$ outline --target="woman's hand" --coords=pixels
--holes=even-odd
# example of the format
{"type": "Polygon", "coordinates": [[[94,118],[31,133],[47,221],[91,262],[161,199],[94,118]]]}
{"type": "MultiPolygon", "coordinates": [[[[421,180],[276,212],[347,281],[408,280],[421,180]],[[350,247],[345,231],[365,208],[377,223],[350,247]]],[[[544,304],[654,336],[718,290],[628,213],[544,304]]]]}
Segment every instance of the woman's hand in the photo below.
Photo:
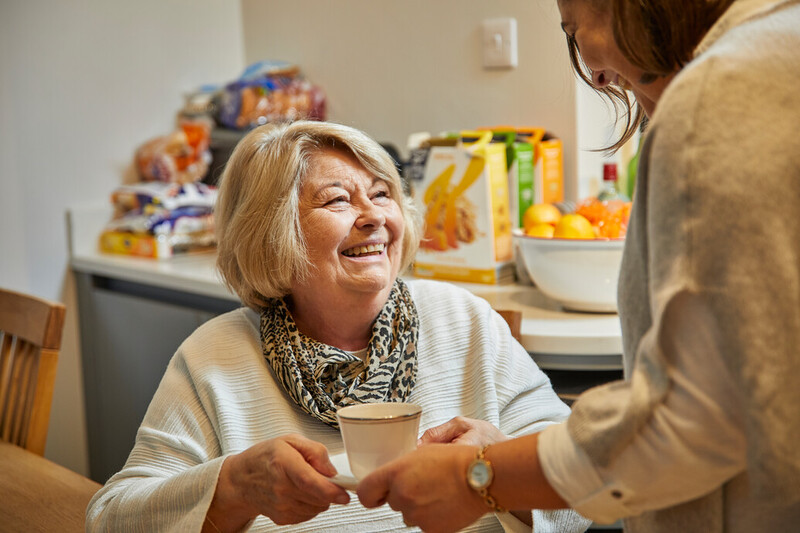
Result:
{"type": "MultiPolygon", "coordinates": [[[[419,446],[434,443],[450,443],[463,444],[480,447],[507,440],[509,438],[492,424],[486,421],[458,416],[441,425],[426,430],[419,440],[419,446]]],[[[510,511],[514,516],[528,526],[532,526],[532,517],[530,511],[510,511]]]]}
{"type": "Polygon", "coordinates": [[[331,482],[328,478],[336,475],[336,471],[329,459],[327,449],[321,444],[298,435],[287,435],[259,443],[239,454],[233,455],[226,459],[221,469],[215,494],[207,515],[216,527],[222,531],[239,529],[250,520],[262,513],[278,525],[293,524],[308,520],[328,509],[332,503],[346,504],[351,500],[345,490],[331,482]]]}
{"type": "Polygon", "coordinates": [[[369,508],[388,503],[392,509],[402,512],[405,523],[410,526],[418,526],[428,533],[456,531],[472,523],[490,510],[479,495],[467,485],[465,475],[469,463],[475,458],[477,450],[471,446],[430,444],[385,465],[371,473],[359,483],[357,491],[360,502],[369,508]]]}
{"type": "Polygon", "coordinates": [[[443,424],[426,430],[419,440],[419,446],[434,443],[447,443],[462,444],[480,447],[509,439],[501,431],[489,422],[458,416],[443,424]]]}

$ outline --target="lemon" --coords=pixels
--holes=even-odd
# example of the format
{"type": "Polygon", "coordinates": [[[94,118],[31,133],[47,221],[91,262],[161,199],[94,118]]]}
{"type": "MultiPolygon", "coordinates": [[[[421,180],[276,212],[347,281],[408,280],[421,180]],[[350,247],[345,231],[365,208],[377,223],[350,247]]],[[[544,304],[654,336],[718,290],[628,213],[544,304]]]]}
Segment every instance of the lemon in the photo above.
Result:
{"type": "Polygon", "coordinates": [[[591,223],[584,216],[577,214],[565,214],[559,221],[555,227],[553,236],[557,238],[580,239],[595,239],[595,234],[594,229],[591,223]]]}
{"type": "Polygon", "coordinates": [[[558,208],[551,204],[544,203],[540,204],[534,204],[527,208],[523,215],[523,226],[527,233],[529,229],[538,224],[545,224],[554,225],[558,223],[562,216],[558,208]]]}
{"type": "Polygon", "coordinates": [[[537,223],[525,230],[526,235],[536,237],[552,238],[554,235],[555,228],[552,224],[542,223],[537,223]]]}

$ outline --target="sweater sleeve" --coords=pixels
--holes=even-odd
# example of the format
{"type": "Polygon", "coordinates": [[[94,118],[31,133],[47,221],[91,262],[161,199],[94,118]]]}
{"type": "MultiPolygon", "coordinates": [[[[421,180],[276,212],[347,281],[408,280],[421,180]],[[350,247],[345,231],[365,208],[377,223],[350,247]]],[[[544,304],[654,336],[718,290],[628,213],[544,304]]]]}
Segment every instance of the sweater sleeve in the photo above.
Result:
{"type": "Polygon", "coordinates": [[[219,456],[219,446],[209,416],[204,410],[179,349],[169,366],[155,394],[137,434],[135,445],[123,469],[112,477],[90,502],[86,515],[86,531],[200,531],[215,490],[217,478],[225,457],[219,456]]]}

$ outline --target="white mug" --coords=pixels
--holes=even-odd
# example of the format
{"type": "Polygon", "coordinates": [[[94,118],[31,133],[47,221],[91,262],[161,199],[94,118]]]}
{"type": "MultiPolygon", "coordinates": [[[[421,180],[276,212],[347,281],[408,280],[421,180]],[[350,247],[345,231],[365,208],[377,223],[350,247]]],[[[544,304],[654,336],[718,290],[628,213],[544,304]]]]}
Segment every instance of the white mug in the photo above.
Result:
{"type": "Polygon", "coordinates": [[[422,408],[416,404],[383,402],[353,405],[341,408],[337,411],[337,417],[352,474],[357,479],[361,479],[380,466],[416,449],[422,408]]]}

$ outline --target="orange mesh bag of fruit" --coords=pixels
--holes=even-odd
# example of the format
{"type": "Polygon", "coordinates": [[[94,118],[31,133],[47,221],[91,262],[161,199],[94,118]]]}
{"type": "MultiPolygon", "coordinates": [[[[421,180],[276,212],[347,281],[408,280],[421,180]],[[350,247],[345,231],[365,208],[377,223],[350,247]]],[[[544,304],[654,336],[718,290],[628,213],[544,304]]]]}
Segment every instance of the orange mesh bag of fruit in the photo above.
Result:
{"type": "Polygon", "coordinates": [[[581,215],[589,221],[593,226],[597,225],[610,214],[606,204],[594,197],[585,200],[580,203],[574,212],[581,215]]]}
{"type": "Polygon", "coordinates": [[[595,226],[598,236],[602,238],[624,238],[626,234],[631,206],[631,202],[626,202],[613,211],[607,209],[607,213],[595,226]]]}

